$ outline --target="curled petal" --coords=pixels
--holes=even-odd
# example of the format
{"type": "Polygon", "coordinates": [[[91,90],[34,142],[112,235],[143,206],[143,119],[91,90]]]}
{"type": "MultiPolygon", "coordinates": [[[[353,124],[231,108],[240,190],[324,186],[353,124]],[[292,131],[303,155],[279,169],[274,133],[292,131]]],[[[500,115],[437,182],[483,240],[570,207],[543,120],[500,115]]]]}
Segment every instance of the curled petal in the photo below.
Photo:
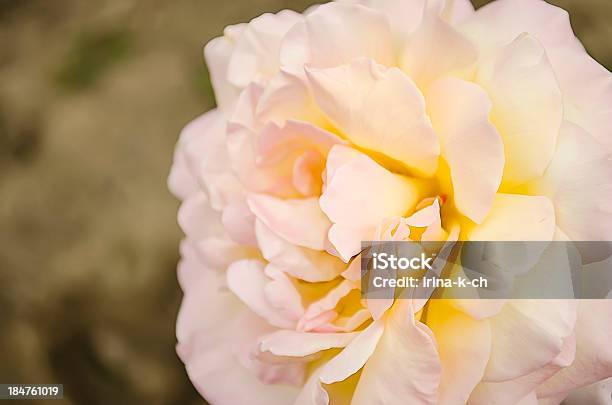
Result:
{"type": "Polygon", "coordinates": [[[330,152],[328,160],[327,179],[323,193],[319,200],[321,208],[333,223],[329,233],[329,239],[346,263],[352,256],[360,252],[360,241],[370,239],[383,219],[393,217],[402,216],[416,205],[420,194],[418,182],[407,177],[392,173],[367,156],[343,146],[334,146],[330,152]],[[374,196],[385,196],[380,198],[374,196]]]}
{"type": "Polygon", "coordinates": [[[262,194],[250,194],[247,198],[248,205],[257,218],[270,229],[290,243],[315,250],[324,250],[330,223],[328,219],[322,211],[316,198],[283,200],[262,194]]]}
{"type": "Polygon", "coordinates": [[[372,323],[355,337],[347,347],[335,357],[324,365],[319,378],[322,383],[327,384],[332,384],[338,382],[343,381],[361,369],[368,360],[374,351],[383,333],[384,327],[384,320],[377,320],[372,323]]]}
{"type": "Polygon", "coordinates": [[[303,317],[298,325],[298,329],[300,329],[300,324],[306,324],[313,319],[314,319],[323,313],[334,310],[340,301],[342,299],[348,295],[351,291],[355,289],[355,284],[348,280],[344,280],[331,290],[322,298],[310,304],[305,312],[303,317]]]}
{"type": "Polygon", "coordinates": [[[408,397],[411,404],[425,404],[432,405],[437,404],[437,391],[440,380],[441,368],[435,339],[428,327],[415,319],[409,301],[398,301],[387,318],[384,333],[379,342],[374,353],[365,366],[354,394],[352,403],[356,405],[363,405],[375,403],[383,403],[387,405],[405,404],[408,397]]]}
{"type": "Polygon", "coordinates": [[[316,100],[319,106],[348,140],[363,148],[381,153],[423,176],[430,176],[436,171],[439,152],[439,144],[435,133],[425,113],[425,103],[422,95],[411,79],[397,68],[387,69],[371,60],[359,59],[347,65],[325,69],[308,68],[307,73],[316,100]]]}
{"type": "Polygon", "coordinates": [[[322,351],[334,348],[341,348],[345,347],[354,339],[358,332],[346,333],[313,333],[299,332],[287,330],[281,330],[268,335],[261,338],[260,345],[260,350],[266,352],[266,351],[278,356],[303,357],[322,351]]]}
{"type": "Polygon", "coordinates": [[[481,223],[488,214],[501,181],[504,165],[504,147],[499,133],[489,121],[489,114],[491,110],[491,103],[484,91],[475,84],[453,78],[439,80],[432,84],[427,93],[428,110],[434,127],[441,139],[442,155],[450,167],[455,203],[458,209],[475,222],[481,223]]]}

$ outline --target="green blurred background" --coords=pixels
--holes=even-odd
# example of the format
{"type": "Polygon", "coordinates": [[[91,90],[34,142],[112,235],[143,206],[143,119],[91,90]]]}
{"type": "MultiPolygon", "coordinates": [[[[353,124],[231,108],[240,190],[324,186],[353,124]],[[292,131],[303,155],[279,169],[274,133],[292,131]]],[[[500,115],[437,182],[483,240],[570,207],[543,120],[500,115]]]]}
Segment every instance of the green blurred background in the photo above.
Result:
{"type": "MultiPolygon", "coordinates": [[[[215,1],[211,0],[0,0],[0,287],[0,383],[64,383],[66,404],[202,404],[174,351],[174,322],[182,296],[175,277],[180,232],[175,220],[178,203],[165,188],[177,134],[188,121],[214,106],[214,98],[202,55],[202,46],[229,24],[247,21],[264,12],[289,8],[300,11],[316,1],[298,0],[215,1]]],[[[593,56],[608,68],[612,67],[612,0],[560,0],[551,2],[570,10],[575,30],[593,56]]]]}

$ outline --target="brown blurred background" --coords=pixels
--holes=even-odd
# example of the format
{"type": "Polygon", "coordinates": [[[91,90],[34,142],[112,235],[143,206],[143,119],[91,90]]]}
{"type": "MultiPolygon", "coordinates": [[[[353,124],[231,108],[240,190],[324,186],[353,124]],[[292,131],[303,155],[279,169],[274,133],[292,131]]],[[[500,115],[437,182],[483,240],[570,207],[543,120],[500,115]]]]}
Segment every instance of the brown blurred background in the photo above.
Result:
{"type": "MultiPolygon", "coordinates": [[[[214,106],[214,98],[202,56],[202,46],[227,25],[249,20],[263,12],[289,8],[300,11],[317,1],[307,0],[165,0],[0,0],[0,287],[0,383],[64,383],[66,404],[202,404],[174,351],[174,322],[182,296],[175,277],[180,232],[175,220],[178,203],[165,188],[177,133],[189,120],[214,106]]],[[[570,10],[574,27],[592,55],[610,69],[612,62],[612,0],[561,0],[552,2],[570,10]]]]}

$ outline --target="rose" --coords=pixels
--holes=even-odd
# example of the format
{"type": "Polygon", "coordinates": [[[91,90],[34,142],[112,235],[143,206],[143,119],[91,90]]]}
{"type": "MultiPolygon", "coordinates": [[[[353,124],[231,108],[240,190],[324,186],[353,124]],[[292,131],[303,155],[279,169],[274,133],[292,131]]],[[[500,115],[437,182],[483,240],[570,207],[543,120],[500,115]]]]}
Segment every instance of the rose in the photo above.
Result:
{"type": "Polygon", "coordinates": [[[182,201],[178,221],[187,236],[182,243],[178,277],[185,294],[177,325],[178,351],[196,388],[213,404],[405,404],[559,404],[572,390],[612,376],[612,304],[606,301],[520,300],[501,302],[446,300],[361,300],[359,292],[359,244],[361,240],[610,240],[612,236],[612,135],[612,76],[588,56],[573,34],[565,11],[538,0],[499,0],[475,12],[466,0],[360,0],[324,4],[301,15],[290,11],[263,15],[246,24],[228,27],[222,37],[212,40],[204,49],[219,107],[190,123],[180,136],[169,181],[170,188],[182,201]]]}

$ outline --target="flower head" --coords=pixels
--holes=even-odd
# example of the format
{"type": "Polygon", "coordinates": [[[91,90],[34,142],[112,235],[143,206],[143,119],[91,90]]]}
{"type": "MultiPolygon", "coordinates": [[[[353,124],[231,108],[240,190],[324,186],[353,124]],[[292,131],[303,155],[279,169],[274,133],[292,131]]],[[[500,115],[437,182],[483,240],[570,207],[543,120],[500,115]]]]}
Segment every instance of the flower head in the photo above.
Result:
{"type": "Polygon", "coordinates": [[[475,12],[468,0],[347,0],[315,6],[303,14],[287,11],[259,16],[249,23],[228,27],[223,36],[212,40],[204,50],[219,107],[190,122],[180,136],[169,181],[170,189],[183,201],[177,218],[186,235],[182,243],[178,277],[185,295],[177,325],[178,351],[196,388],[213,404],[476,404],[559,403],[571,390],[612,376],[612,305],[604,301],[569,301],[367,300],[360,295],[359,243],[364,240],[454,241],[459,240],[612,240],[612,75],[589,56],[572,32],[566,12],[539,0],[499,0],[475,12]]]}

